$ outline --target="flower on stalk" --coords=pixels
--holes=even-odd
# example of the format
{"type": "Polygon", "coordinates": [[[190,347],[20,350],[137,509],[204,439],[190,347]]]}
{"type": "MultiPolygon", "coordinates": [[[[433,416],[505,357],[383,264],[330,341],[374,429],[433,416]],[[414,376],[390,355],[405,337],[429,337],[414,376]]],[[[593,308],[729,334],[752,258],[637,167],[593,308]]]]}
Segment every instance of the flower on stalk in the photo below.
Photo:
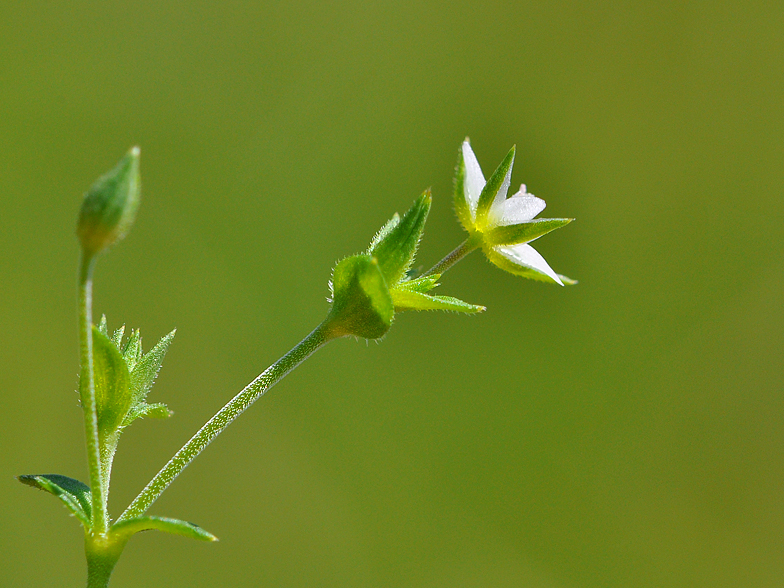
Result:
{"type": "Polygon", "coordinates": [[[379,339],[390,329],[395,313],[406,310],[442,310],[465,313],[481,312],[486,309],[449,296],[435,296],[427,293],[438,285],[439,273],[415,278],[411,276],[411,270],[432,201],[430,191],[425,191],[402,217],[397,214],[380,229],[364,253],[345,258],[334,267],[330,286],[332,307],[327,319],[331,335],[336,337],[351,335],[368,339],[379,339]]]}
{"type": "Polygon", "coordinates": [[[524,184],[518,192],[507,199],[516,147],[512,148],[487,182],[467,138],[462,145],[456,172],[454,201],[457,215],[462,225],[482,248],[488,260],[500,268],[513,274],[537,280],[571,285],[577,282],[554,272],[542,256],[528,243],[555,229],[561,228],[573,220],[568,218],[534,219],[545,207],[545,201],[528,193],[524,184]]]}

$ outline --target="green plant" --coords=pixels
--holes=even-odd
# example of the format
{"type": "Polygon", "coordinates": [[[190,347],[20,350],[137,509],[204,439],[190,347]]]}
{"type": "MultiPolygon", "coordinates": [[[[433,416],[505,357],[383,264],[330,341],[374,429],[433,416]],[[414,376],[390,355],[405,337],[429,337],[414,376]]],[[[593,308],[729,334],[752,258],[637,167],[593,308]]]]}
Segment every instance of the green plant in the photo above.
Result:
{"type": "Polygon", "coordinates": [[[211,542],[217,538],[194,524],[174,519],[145,515],[148,509],[178,475],[204,448],[250,405],[320,347],[332,340],[348,336],[378,340],[389,331],[396,313],[409,310],[441,310],[476,314],[485,308],[451,297],[431,294],[442,274],[475,249],[481,248],[492,263],[513,274],[563,285],[576,282],[554,272],[528,242],[569,223],[573,219],[535,219],[545,202],[527,193],[525,187],[507,199],[514,156],[514,147],[486,182],[467,139],[461,147],[455,182],[454,204],[459,220],[470,236],[429,270],[418,276],[412,268],[431,204],[430,191],[423,193],[402,217],[396,215],[379,230],[365,252],[345,258],[334,267],[330,284],[332,305],[324,321],[292,349],[233,397],[175,454],[114,522],[109,516],[107,503],[113,461],[122,431],[140,417],[166,418],[171,414],[164,404],[145,402],[174,335],[174,330],[145,354],[138,329],[125,336],[124,326],[110,333],[105,315],[96,326],[92,321],[92,278],[98,257],[127,233],[133,222],[140,199],[139,148],[132,148],[114,169],[99,179],[88,191],[82,206],[76,231],[82,247],[79,271],[80,399],[83,412],[90,478],[89,485],[59,474],[19,475],[21,482],[56,495],[84,527],[89,588],[105,587],[129,537],[140,531],[155,529],[211,542]]]}

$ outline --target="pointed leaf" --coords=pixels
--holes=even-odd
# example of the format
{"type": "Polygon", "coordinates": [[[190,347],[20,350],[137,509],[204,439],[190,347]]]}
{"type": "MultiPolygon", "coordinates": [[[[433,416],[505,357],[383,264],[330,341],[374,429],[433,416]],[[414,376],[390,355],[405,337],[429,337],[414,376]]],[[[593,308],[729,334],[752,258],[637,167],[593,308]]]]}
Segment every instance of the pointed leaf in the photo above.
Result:
{"type": "Polygon", "coordinates": [[[486,242],[492,245],[511,245],[530,242],[552,231],[567,225],[575,219],[562,218],[560,219],[537,219],[519,224],[493,227],[484,233],[486,242]]]}
{"type": "Polygon", "coordinates": [[[400,217],[398,213],[395,213],[391,219],[379,230],[373,238],[369,246],[367,253],[370,254],[375,246],[383,239],[387,236],[392,229],[400,223],[400,217]]]}
{"type": "Polygon", "coordinates": [[[158,530],[199,540],[208,541],[217,541],[217,537],[208,532],[195,524],[180,520],[171,518],[151,516],[144,516],[120,521],[112,526],[110,533],[113,536],[121,540],[126,539],[138,532],[149,530],[158,530]]]}
{"type": "Polygon", "coordinates": [[[141,338],[139,329],[132,330],[128,340],[122,348],[122,355],[128,367],[129,372],[132,371],[142,355],[141,338]]]}
{"type": "Polygon", "coordinates": [[[420,196],[397,224],[393,227],[372,247],[368,250],[368,254],[378,259],[379,268],[389,286],[395,285],[412,265],[425,224],[432,200],[428,190],[420,196]]]}
{"type": "Polygon", "coordinates": [[[145,402],[140,402],[133,405],[123,421],[122,427],[126,427],[136,419],[146,417],[160,419],[168,418],[173,414],[164,403],[157,403],[149,404],[145,402]]]}
{"type": "Polygon", "coordinates": [[[170,344],[176,332],[176,329],[165,336],[147,353],[136,364],[131,373],[131,388],[135,402],[140,402],[145,399],[153,385],[161,367],[164,358],[170,344]]]}
{"type": "Polygon", "coordinates": [[[467,313],[477,313],[486,310],[484,306],[473,305],[452,297],[444,296],[434,296],[412,291],[404,291],[396,290],[392,292],[392,297],[396,311],[413,310],[440,310],[467,313]]]}
{"type": "Polygon", "coordinates": [[[106,315],[104,314],[101,318],[99,322],[98,327],[103,333],[108,335],[108,328],[106,315]]]}
{"type": "Polygon", "coordinates": [[[103,440],[117,431],[131,406],[133,399],[130,389],[130,375],[125,361],[117,348],[111,340],[96,327],[93,327],[94,375],[96,402],[99,429],[103,440]]]}
{"type": "Polygon", "coordinates": [[[21,475],[16,478],[22,483],[46,491],[60,499],[66,506],[86,528],[90,528],[91,522],[91,492],[89,486],[75,479],[55,474],[45,474],[41,475],[21,475]]]}
{"type": "Polygon", "coordinates": [[[388,288],[379,268],[378,260],[367,255],[358,255],[344,259],[334,268],[332,280],[333,302],[328,318],[334,332],[340,336],[353,335],[369,339],[377,339],[383,336],[390,327],[394,314],[394,309],[388,288]]]}
{"type": "MultiPolygon", "coordinates": [[[[122,341],[124,334],[125,329],[125,325],[122,325],[119,329],[115,330],[112,336],[112,341],[118,349],[121,349],[122,341]]],[[[102,332],[107,335],[107,330],[105,328],[102,332]]]]}
{"type": "Polygon", "coordinates": [[[476,216],[476,224],[481,230],[487,217],[488,211],[498,195],[500,191],[505,199],[509,186],[509,181],[515,154],[515,147],[513,146],[504,159],[487,182],[481,193],[477,207],[476,216]]]}

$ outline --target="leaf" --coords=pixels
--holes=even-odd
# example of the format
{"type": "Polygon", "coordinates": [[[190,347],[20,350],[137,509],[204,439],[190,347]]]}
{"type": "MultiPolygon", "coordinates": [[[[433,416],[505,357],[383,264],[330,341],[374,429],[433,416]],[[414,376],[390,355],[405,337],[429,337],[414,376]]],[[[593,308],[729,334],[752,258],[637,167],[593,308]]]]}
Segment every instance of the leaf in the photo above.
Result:
{"type": "Polygon", "coordinates": [[[41,475],[23,475],[16,477],[21,483],[49,492],[61,500],[65,505],[86,528],[91,528],[91,489],[85,484],[72,478],[55,474],[43,474],[41,475]]]}
{"type": "Polygon", "coordinates": [[[487,309],[483,306],[470,304],[455,298],[447,296],[434,296],[412,291],[404,291],[396,290],[392,292],[392,298],[396,311],[413,310],[440,310],[464,313],[475,313],[482,312],[487,309]]]}
{"type": "Polygon", "coordinates": [[[176,519],[152,516],[145,516],[119,521],[112,526],[110,533],[116,537],[122,539],[126,539],[138,532],[150,530],[158,530],[199,540],[208,541],[217,541],[217,537],[208,532],[195,524],[176,519]]]}
{"type": "MultiPolygon", "coordinates": [[[[114,332],[112,336],[112,341],[118,349],[120,349],[125,329],[125,325],[123,325],[114,332]]],[[[105,328],[102,332],[107,335],[107,330],[105,328]]]]}
{"type": "Polygon", "coordinates": [[[497,226],[485,232],[485,241],[491,245],[511,245],[530,242],[552,231],[567,225],[575,219],[567,218],[560,218],[558,219],[537,219],[527,222],[511,225],[501,226],[497,226]]]}
{"type": "Polygon", "coordinates": [[[94,377],[96,404],[98,419],[99,431],[102,439],[106,439],[117,431],[130,408],[133,400],[130,388],[130,374],[126,363],[119,351],[112,341],[96,327],[93,327],[94,377]]]}
{"type": "Polygon", "coordinates": [[[161,367],[164,358],[170,344],[176,333],[176,328],[161,339],[148,353],[143,355],[139,361],[135,365],[130,374],[130,384],[133,396],[134,402],[140,402],[144,401],[153,385],[161,367]]]}
{"type": "Polygon", "coordinates": [[[133,371],[136,364],[140,359],[142,355],[142,343],[139,328],[131,331],[129,338],[125,345],[121,350],[122,355],[128,367],[129,372],[133,371]]]}
{"type": "MultiPolygon", "coordinates": [[[[384,235],[368,250],[367,254],[378,259],[379,268],[388,285],[395,285],[412,265],[432,201],[429,190],[419,197],[398,223],[388,229],[384,235]]],[[[386,229],[386,224],[382,231],[386,229]]]]}
{"type": "Polygon", "coordinates": [[[503,184],[508,181],[507,174],[511,173],[511,168],[513,164],[515,155],[515,147],[513,146],[504,159],[487,182],[481,193],[477,206],[476,217],[476,225],[483,225],[490,208],[503,184]]]}
{"type": "Polygon", "coordinates": [[[124,428],[138,418],[147,417],[159,419],[169,418],[173,414],[164,403],[159,403],[149,404],[145,402],[138,402],[140,403],[134,404],[126,416],[121,426],[124,428]]]}

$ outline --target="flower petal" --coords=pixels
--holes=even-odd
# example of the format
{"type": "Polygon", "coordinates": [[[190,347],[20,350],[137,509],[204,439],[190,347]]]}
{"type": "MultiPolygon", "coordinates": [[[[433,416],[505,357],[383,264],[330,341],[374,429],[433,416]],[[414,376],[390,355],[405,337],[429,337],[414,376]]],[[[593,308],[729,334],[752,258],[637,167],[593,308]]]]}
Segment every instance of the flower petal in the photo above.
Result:
{"type": "Polygon", "coordinates": [[[527,194],[525,185],[522,185],[520,190],[515,194],[498,205],[495,203],[490,212],[492,225],[497,226],[502,226],[516,224],[529,221],[544,210],[546,206],[545,201],[531,194],[527,194]]]}
{"type": "Polygon", "coordinates": [[[493,247],[493,250],[509,261],[516,265],[533,270],[550,278],[557,283],[563,286],[564,285],[560,278],[552,269],[545,260],[534,248],[527,244],[520,244],[511,246],[499,246],[493,247]]]}
{"type": "Polygon", "coordinates": [[[472,218],[475,218],[476,210],[480,195],[486,183],[485,179],[476,157],[467,139],[462,145],[462,151],[465,168],[464,191],[465,198],[471,212],[472,218]]]}

